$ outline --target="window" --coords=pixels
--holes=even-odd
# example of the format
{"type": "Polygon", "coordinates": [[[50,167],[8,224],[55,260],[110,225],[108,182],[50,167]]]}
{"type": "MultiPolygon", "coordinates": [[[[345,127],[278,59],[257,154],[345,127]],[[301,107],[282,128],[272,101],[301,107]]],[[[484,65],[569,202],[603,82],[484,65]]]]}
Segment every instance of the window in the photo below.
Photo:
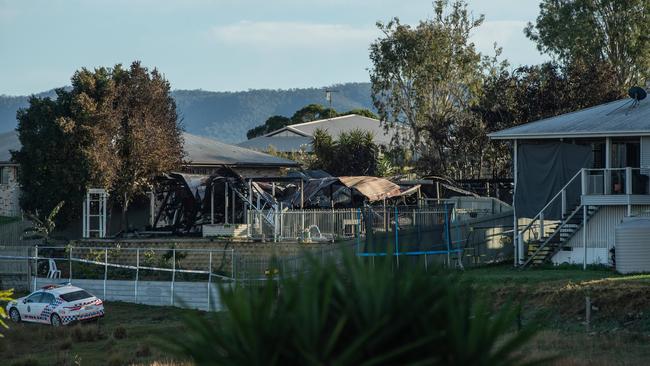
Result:
{"type": "Polygon", "coordinates": [[[39,302],[42,303],[50,304],[50,303],[54,302],[55,298],[53,294],[47,293],[43,293],[43,295],[40,300],[39,302]]]}
{"type": "Polygon", "coordinates": [[[36,303],[40,302],[40,300],[43,294],[43,292],[38,292],[31,295],[26,299],[26,303],[36,303]]]}
{"type": "Polygon", "coordinates": [[[9,184],[10,172],[11,167],[1,167],[0,170],[0,184],[7,185],[9,184]]]}
{"type": "Polygon", "coordinates": [[[64,300],[68,302],[72,302],[75,301],[92,297],[89,293],[83,290],[79,290],[81,291],[76,291],[60,295],[60,297],[64,300]]]}

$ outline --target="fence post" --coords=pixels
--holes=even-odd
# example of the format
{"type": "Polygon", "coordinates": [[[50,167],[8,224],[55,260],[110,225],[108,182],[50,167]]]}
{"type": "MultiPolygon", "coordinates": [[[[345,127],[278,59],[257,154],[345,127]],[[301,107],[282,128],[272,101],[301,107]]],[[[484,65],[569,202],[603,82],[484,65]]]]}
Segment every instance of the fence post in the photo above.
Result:
{"type": "Polygon", "coordinates": [[[103,300],[106,300],[106,291],[107,273],[108,268],[107,259],[108,250],[109,249],[105,248],[105,257],[104,268],[105,266],[103,285],[103,300]]]}
{"type": "Polygon", "coordinates": [[[212,267],[212,251],[210,251],[209,254],[209,259],[208,278],[208,290],[207,295],[208,293],[207,304],[207,308],[209,312],[211,309],[211,287],[212,267]]]}
{"type": "Polygon", "coordinates": [[[233,249],[231,249],[231,276],[236,284],[237,278],[236,272],[235,255],[235,250],[233,249]]]}
{"type": "Polygon", "coordinates": [[[176,257],[175,253],[175,249],[172,249],[172,257],[173,263],[172,272],[171,291],[171,304],[173,307],[174,303],[174,292],[175,272],[175,259],[176,257]]]}
{"type": "Polygon", "coordinates": [[[38,245],[36,245],[35,248],[35,265],[34,274],[33,287],[33,291],[36,291],[37,286],[38,268],[38,245]]]}
{"type": "Polygon", "coordinates": [[[69,246],[69,282],[70,284],[72,281],[72,255],[73,247],[71,246],[69,246]]]}
{"type": "Polygon", "coordinates": [[[425,259],[424,263],[425,267],[425,272],[428,272],[428,261],[427,254],[425,251],[424,255],[424,259],[425,259]]]}
{"type": "Polygon", "coordinates": [[[394,208],[395,218],[394,217],[395,232],[395,247],[396,263],[398,269],[399,267],[399,237],[398,230],[399,232],[398,217],[398,209],[396,205],[394,208]]]}
{"type": "Polygon", "coordinates": [[[357,229],[355,235],[356,233],[357,253],[358,256],[360,252],[360,242],[361,232],[360,234],[361,228],[361,208],[358,208],[357,211],[357,229]]]}
{"type": "Polygon", "coordinates": [[[138,247],[136,250],[136,275],[134,287],[134,298],[135,296],[134,302],[137,303],[138,301],[138,291],[139,271],[139,254],[140,252],[138,247]]]}
{"type": "Polygon", "coordinates": [[[450,269],[451,266],[450,249],[450,234],[448,209],[447,205],[445,205],[445,222],[444,226],[446,242],[447,250],[447,265],[450,269]]]}

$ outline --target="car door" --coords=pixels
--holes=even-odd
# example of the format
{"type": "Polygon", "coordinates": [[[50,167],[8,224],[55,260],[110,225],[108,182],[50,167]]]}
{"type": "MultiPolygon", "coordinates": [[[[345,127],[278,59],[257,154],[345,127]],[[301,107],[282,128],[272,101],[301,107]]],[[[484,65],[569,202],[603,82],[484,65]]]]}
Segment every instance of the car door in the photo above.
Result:
{"type": "Polygon", "coordinates": [[[39,304],[42,305],[40,312],[38,316],[39,322],[50,324],[50,317],[55,306],[54,303],[55,297],[53,294],[45,292],[39,301],[39,304]]]}
{"type": "Polygon", "coordinates": [[[40,303],[43,293],[44,292],[35,292],[27,297],[23,302],[20,308],[21,318],[26,321],[35,322],[39,322],[38,315],[42,311],[41,302],[40,303]]]}

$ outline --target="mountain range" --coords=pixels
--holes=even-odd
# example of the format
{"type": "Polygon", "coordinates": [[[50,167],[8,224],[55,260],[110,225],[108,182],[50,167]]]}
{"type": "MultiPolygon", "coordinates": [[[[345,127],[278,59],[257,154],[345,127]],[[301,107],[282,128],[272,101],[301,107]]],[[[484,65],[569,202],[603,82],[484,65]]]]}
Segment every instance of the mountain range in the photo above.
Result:
{"type": "MultiPolygon", "coordinates": [[[[273,115],[283,115],[289,117],[297,110],[311,103],[326,105],[325,90],[336,90],[332,94],[332,107],[340,112],[361,108],[373,110],[369,83],[346,83],[320,88],[301,88],[282,90],[258,89],[234,92],[218,92],[199,90],[173,90],[172,95],[176,101],[178,113],[186,132],[209,137],[225,142],[234,143],[245,140],[247,130],[264,123],[267,118],[273,115]]],[[[0,95],[0,132],[10,131],[16,127],[16,110],[28,107],[28,96],[12,96],[0,95]]],[[[36,94],[39,97],[55,97],[54,89],[36,94]]]]}

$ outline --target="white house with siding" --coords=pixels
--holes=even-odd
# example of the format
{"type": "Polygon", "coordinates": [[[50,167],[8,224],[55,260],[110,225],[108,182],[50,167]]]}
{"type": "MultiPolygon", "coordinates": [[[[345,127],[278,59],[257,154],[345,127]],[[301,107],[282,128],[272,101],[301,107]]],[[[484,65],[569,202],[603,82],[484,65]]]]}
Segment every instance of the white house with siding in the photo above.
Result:
{"type": "Polygon", "coordinates": [[[493,140],[508,140],[512,142],[515,195],[513,204],[515,211],[513,238],[516,253],[515,265],[523,266],[539,264],[548,261],[555,263],[612,264],[611,249],[615,247],[614,229],[625,216],[644,215],[650,211],[650,100],[624,99],[495,132],[489,135],[493,140]]]}

